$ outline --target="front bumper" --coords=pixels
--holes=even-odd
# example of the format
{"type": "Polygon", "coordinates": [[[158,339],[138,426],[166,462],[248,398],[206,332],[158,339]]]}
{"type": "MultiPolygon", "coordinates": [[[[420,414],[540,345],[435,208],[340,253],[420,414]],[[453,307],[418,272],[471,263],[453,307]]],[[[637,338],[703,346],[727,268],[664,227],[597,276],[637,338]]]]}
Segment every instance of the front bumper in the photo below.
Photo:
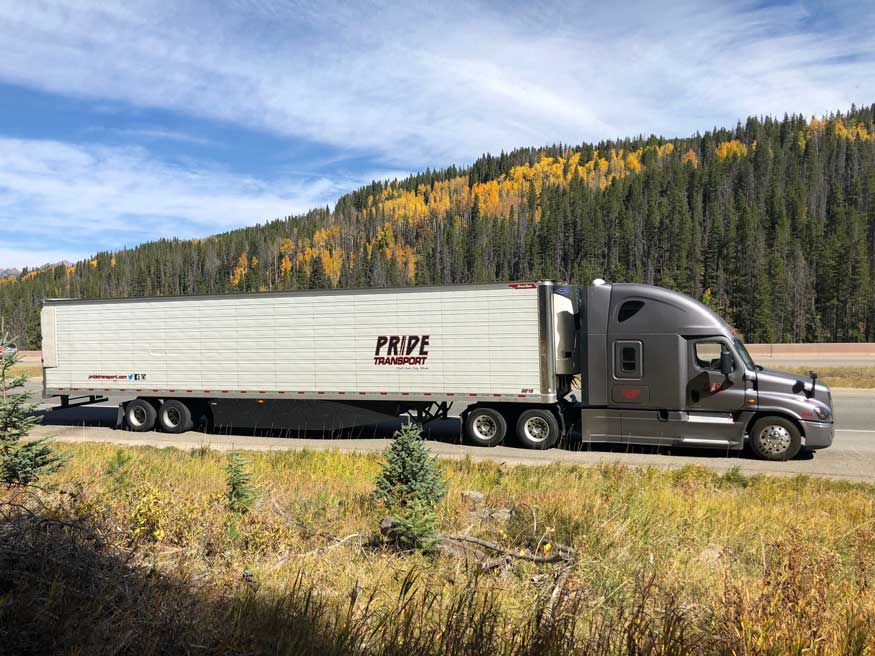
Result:
{"type": "Polygon", "coordinates": [[[806,447],[810,449],[821,449],[829,447],[832,444],[834,436],[834,424],[831,422],[823,422],[801,421],[804,434],[803,440],[806,447]]]}

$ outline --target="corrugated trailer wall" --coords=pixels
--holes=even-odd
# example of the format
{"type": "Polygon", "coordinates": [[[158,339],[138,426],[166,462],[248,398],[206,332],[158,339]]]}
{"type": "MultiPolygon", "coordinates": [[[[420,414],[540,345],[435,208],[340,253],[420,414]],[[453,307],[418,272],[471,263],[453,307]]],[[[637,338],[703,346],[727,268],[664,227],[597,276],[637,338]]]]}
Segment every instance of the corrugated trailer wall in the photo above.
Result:
{"type": "Polygon", "coordinates": [[[124,390],[137,394],[299,396],[303,398],[337,398],[355,396],[508,395],[520,400],[538,400],[541,390],[538,298],[535,286],[492,285],[479,287],[317,292],[106,301],[48,301],[43,313],[44,349],[55,356],[44,373],[47,394],[124,390]]]}

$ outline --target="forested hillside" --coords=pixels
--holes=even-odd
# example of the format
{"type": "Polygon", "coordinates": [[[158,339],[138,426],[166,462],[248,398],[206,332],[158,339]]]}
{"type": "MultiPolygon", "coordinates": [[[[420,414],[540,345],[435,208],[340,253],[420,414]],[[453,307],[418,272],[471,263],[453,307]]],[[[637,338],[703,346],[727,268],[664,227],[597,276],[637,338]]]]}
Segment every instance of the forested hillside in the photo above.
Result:
{"type": "Polygon", "coordinates": [[[416,285],[552,278],[588,284],[593,278],[654,283],[687,292],[722,312],[749,341],[875,341],[875,105],[821,118],[748,119],[745,124],[683,139],[639,138],[588,145],[529,148],[480,158],[470,168],[429,171],[401,181],[377,182],[339,199],[333,211],[328,208],[199,240],[164,240],[113,253],[100,253],[73,266],[61,265],[0,280],[0,313],[23,347],[39,346],[38,316],[41,298],[188,294],[326,287],[416,285]]]}

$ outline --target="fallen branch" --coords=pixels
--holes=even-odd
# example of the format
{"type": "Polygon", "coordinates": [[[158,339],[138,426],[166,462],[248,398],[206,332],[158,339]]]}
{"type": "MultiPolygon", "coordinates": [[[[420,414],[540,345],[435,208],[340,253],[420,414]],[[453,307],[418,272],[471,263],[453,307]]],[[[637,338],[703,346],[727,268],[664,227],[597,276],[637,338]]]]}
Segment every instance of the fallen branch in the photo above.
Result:
{"type": "MultiPolygon", "coordinates": [[[[546,564],[560,562],[568,562],[574,559],[575,551],[569,547],[560,546],[553,555],[545,556],[539,556],[523,551],[514,551],[501,546],[495,543],[489,542],[472,536],[462,535],[444,535],[441,539],[471,543],[494,551],[509,557],[528,561],[533,563],[546,564]]],[[[490,565],[495,566],[491,562],[490,565]]]]}
{"type": "Polygon", "coordinates": [[[554,609],[561,595],[564,586],[575,564],[571,563],[562,570],[557,577],[555,585],[544,610],[544,614],[542,618],[542,622],[553,622],[554,609]]]}
{"type": "Polygon", "coordinates": [[[362,537],[358,532],[354,534],[351,534],[341,539],[335,538],[336,540],[335,544],[315,548],[315,549],[306,552],[295,554],[291,554],[297,557],[303,557],[325,552],[329,551],[342,545],[353,538],[362,537]]]}

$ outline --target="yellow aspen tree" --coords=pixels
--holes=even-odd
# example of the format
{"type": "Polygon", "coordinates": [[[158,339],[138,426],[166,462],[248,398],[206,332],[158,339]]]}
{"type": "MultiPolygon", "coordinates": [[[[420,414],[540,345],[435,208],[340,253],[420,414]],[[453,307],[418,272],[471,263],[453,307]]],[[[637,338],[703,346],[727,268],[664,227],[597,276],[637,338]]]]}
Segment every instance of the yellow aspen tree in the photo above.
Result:
{"type": "Polygon", "coordinates": [[[694,168],[698,168],[699,163],[698,158],[696,153],[693,149],[689,149],[684,155],[682,159],[683,164],[691,164],[694,168]]]}
{"type": "Polygon", "coordinates": [[[282,257],[280,264],[280,271],[282,276],[286,276],[289,275],[292,269],[292,263],[289,255],[287,254],[282,257]]]}

